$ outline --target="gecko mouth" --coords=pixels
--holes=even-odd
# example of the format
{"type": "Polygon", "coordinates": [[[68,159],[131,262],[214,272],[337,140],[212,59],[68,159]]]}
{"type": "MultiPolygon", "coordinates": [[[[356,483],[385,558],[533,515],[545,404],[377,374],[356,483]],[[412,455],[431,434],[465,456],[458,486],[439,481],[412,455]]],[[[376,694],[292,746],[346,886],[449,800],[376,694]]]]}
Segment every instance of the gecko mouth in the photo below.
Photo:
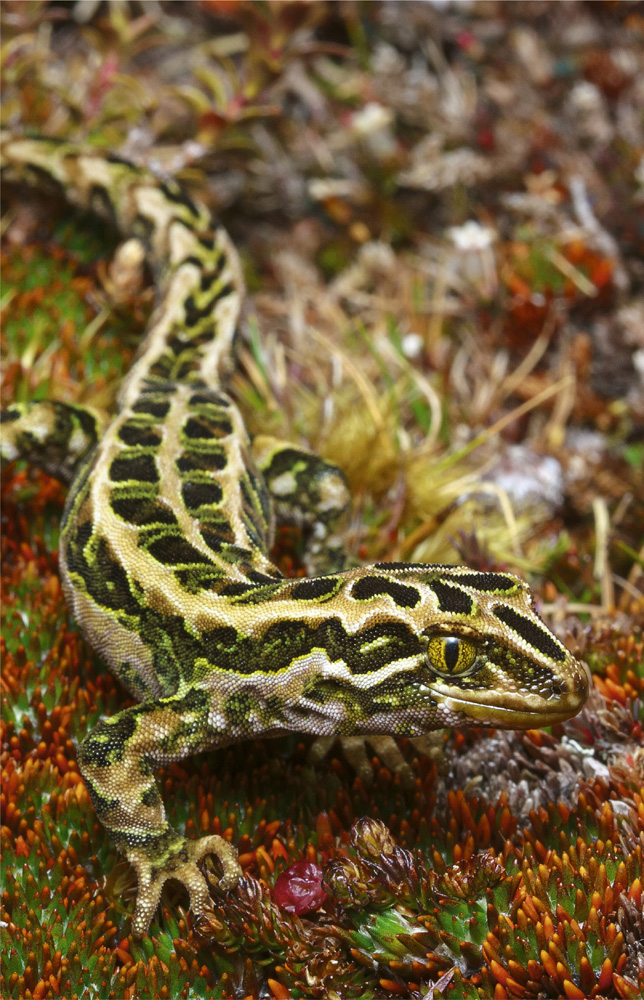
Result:
{"type": "Polygon", "coordinates": [[[537,694],[532,692],[508,691],[498,692],[496,700],[490,690],[465,691],[444,684],[436,683],[428,685],[439,698],[442,706],[457,716],[464,717],[475,724],[511,729],[539,728],[556,724],[571,718],[579,712],[587,700],[591,682],[590,673],[584,665],[577,663],[569,676],[560,682],[559,689],[537,694]]]}
{"type": "Polygon", "coordinates": [[[577,714],[582,704],[569,703],[565,706],[536,708],[525,706],[515,708],[504,706],[479,703],[451,697],[446,700],[446,706],[456,713],[480,724],[507,729],[534,729],[552,725],[568,720],[577,714]]]}

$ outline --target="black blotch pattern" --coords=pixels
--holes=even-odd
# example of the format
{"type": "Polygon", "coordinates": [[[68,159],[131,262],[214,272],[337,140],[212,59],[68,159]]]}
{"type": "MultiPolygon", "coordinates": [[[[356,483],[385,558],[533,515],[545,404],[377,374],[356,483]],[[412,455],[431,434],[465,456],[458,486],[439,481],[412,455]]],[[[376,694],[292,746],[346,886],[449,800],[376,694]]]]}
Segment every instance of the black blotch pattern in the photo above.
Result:
{"type": "Polygon", "coordinates": [[[154,784],[144,791],[140,800],[142,805],[149,807],[155,806],[160,801],[160,794],[156,784],[154,784]]]}
{"type": "Polygon", "coordinates": [[[74,411],[81,427],[85,433],[92,437],[96,436],[97,430],[97,421],[95,416],[90,412],[79,407],[79,409],[74,411]]]}
{"type": "MultiPolygon", "coordinates": [[[[276,453],[271,456],[269,464],[262,469],[262,473],[265,478],[273,478],[281,475],[285,472],[290,472],[296,464],[302,460],[302,452],[294,448],[288,447],[284,447],[279,449],[276,453]]],[[[317,457],[312,454],[306,458],[310,458],[314,462],[317,457]]]]}
{"type": "Polygon", "coordinates": [[[184,303],[184,311],[186,324],[189,326],[197,325],[200,321],[207,318],[212,312],[217,302],[232,292],[233,286],[229,283],[225,283],[201,308],[197,305],[192,295],[187,298],[184,303]]]}
{"type": "Polygon", "coordinates": [[[173,203],[182,205],[195,217],[199,216],[198,210],[195,204],[180,185],[170,181],[161,184],[160,188],[168,200],[173,203]]]}
{"type": "Polygon", "coordinates": [[[351,593],[352,598],[356,600],[368,600],[378,596],[389,595],[399,607],[415,607],[420,601],[420,595],[417,589],[379,576],[365,576],[358,580],[353,586],[351,593]]]}
{"type": "Polygon", "coordinates": [[[149,498],[133,497],[116,497],[112,496],[111,503],[112,508],[117,515],[132,524],[145,527],[155,524],[178,526],[177,518],[171,508],[163,503],[149,498]]]}
{"type": "MultiPolygon", "coordinates": [[[[175,334],[167,340],[167,347],[171,351],[175,358],[179,358],[184,352],[188,351],[193,355],[196,350],[209,342],[212,337],[212,330],[207,330],[199,333],[199,335],[190,337],[185,335],[185,330],[175,334]]],[[[168,384],[174,386],[174,381],[168,384]]]]}
{"type": "Polygon", "coordinates": [[[422,650],[420,639],[402,622],[380,622],[358,633],[348,645],[351,653],[345,658],[353,674],[359,674],[375,672],[393,661],[420,654],[422,650]],[[388,641],[367,652],[361,652],[363,647],[385,637],[388,641]]]}
{"type": "Polygon", "coordinates": [[[337,579],[333,578],[320,578],[303,581],[292,588],[290,596],[295,599],[302,600],[320,600],[325,597],[330,596],[334,593],[337,587],[337,579]]]}
{"type": "Polygon", "coordinates": [[[185,350],[190,347],[190,343],[179,336],[174,335],[168,339],[167,344],[168,349],[177,357],[185,350]]]}
{"type": "Polygon", "coordinates": [[[503,574],[490,572],[488,573],[474,573],[459,574],[458,582],[477,589],[482,592],[511,592],[517,588],[517,581],[503,574]]]}
{"type": "Polygon", "coordinates": [[[191,482],[189,481],[182,484],[182,495],[183,501],[188,509],[194,510],[203,505],[214,505],[219,503],[222,498],[222,490],[219,485],[212,482],[191,482]]]}
{"type": "Polygon", "coordinates": [[[132,171],[136,173],[140,173],[140,170],[132,162],[125,159],[116,154],[111,153],[109,154],[105,154],[103,158],[110,164],[126,166],[132,171]]]}
{"type": "Polygon", "coordinates": [[[123,611],[135,618],[139,616],[140,608],[130,589],[128,578],[124,569],[115,559],[105,539],[99,538],[95,545],[93,556],[90,550],[89,560],[84,550],[86,541],[91,533],[91,524],[88,529],[83,525],[68,542],[67,551],[69,570],[78,573],[83,578],[92,597],[99,606],[118,611],[123,611]]]}
{"type": "Polygon", "coordinates": [[[172,372],[173,359],[168,353],[162,353],[149,369],[150,374],[161,379],[168,379],[172,372]]]}
{"type": "Polygon", "coordinates": [[[201,365],[201,360],[200,355],[194,352],[190,352],[187,360],[180,364],[179,364],[174,373],[174,374],[178,382],[184,381],[198,373],[201,365]]]}
{"type": "MultiPolygon", "coordinates": [[[[305,655],[315,648],[325,649],[331,661],[343,660],[353,674],[364,674],[376,670],[392,660],[422,654],[422,644],[418,637],[402,622],[380,622],[356,635],[347,632],[339,618],[331,616],[314,625],[295,620],[281,620],[270,625],[260,639],[239,634],[231,627],[220,627],[204,633],[198,638],[187,634],[180,619],[177,624],[176,646],[181,662],[181,674],[190,679],[190,665],[201,657],[220,669],[246,675],[259,671],[271,674],[284,668],[296,657],[305,655]],[[362,653],[361,646],[385,635],[389,641],[370,652],[362,653]]],[[[160,647],[164,636],[175,642],[174,630],[167,615],[156,624],[160,632],[159,643],[160,647]]],[[[279,589],[285,585],[263,574],[256,575],[279,589]]],[[[148,626],[152,630],[155,624],[151,619],[148,626]]]]}
{"type": "Polygon", "coordinates": [[[250,570],[247,575],[249,580],[251,581],[256,585],[266,585],[273,584],[280,578],[281,574],[279,574],[275,577],[273,577],[255,570],[250,570]]]}
{"type": "Polygon", "coordinates": [[[158,419],[164,419],[168,414],[170,407],[170,403],[166,401],[160,401],[144,397],[135,402],[132,408],[134,412],[149,415],[158,419]]]}
{"type": "Polygon", "coordinates": [[[210,560],[203,554],[195,548],[183,537],[172,535],[168,535],[156,539],[149,544],[148,551],[156,560],[166,565],[193,564],[210,564],[210,560]]]}
{"type": "Polygon", "coordinates": [[[268,511],[262,509],[261,499],[261,493],[258,498],[260,501],[260,510],[258,511],[248,480],[248,475],[240,481],[240,490],[242,501],[244,521],[247,532],[255,544],[263,547],[265,534],[265,522],[262,521],[262,514],[265,519],[268,515],[268,511]]]}
{"type": "Polygon", "coordinates": [[[273,599],[279,599],[284,593],[282,580],[270,578],[270,582],[262,585],[250,584],[231,584],[218,591],[222,596],[236,598],[235,603],[241,605],[252,605],[266,602],[273,599]]]}
{"type": "MultiPolygon", "coordinates": [[[[238,635],[236,630],[230,626],[221,626],[208,632],[204,637],[210,650],[216,649],[222,652],[233,652],[236,648],[238,641],[238,635]]],[[[218,663],[214,657],[211,662],[218,663]]],[[[253,667],[249,665],[249,671],[253,667]]]]}
{"type": "MultiPolygon", "coordinates": [[[[235,537],[233,530],[225,515],[221,512],[217,518],[210,516],[207,522],[200,524],[200,533],[205,543],[212,551],[217,552],[221,549],[222,545],[230,545],[234,543],[235,537]]],[[[244,550],[244,556],[248,556],[248,552],[244,550]]]]}
{"type": "Polygon", "coordinates": [[[188,439],[195,440],[208,440],[214,438],[218,438],[230,435],[233,429],[230,421],[224,417],[217,419],[193,416],[186,421],[183,427],[183,433],[188,439]]]}
{"type": "Polygon", "coordinates": [[[201,277],[200,284],[201,290],[205,292],[208,291],[220,276],[225,262],[225,259],[222,253],[214,268],[203,273],[201,277]]]}
{"type": "Polygon", "coordinates": [[[493,610],[494,615],[502,622],[510,627],[535,649],[547,656],[559,662],[566,661],[566,652],[548,631],[512,608],[502,605],[497,605],[493,610]]]}
{"type": "Polygon", "coordinates": [[[262,475],[256,472],[252,465],[246,468],[246,479],[249,485],[250,491],[254,499],[252,505],[255,506],[255,503],[259,503],[260,512],[265,524],[269,522],[271,515],[270,500],[266,488],[266,484],[262,475]]]}
{"type": "Polygon", "coordinates": [[[155,483],[159,482],[159,473],[152,455],[137,455],[131,456],[121,456],[114,458],[110,466],[110,477],[113,482],[119,482],[131,480],[140,482],[155,483]]]}
{"type": "Polygon", "coordinates": [[[118,224],[117,215],[113,204],[106,190],[98,185],[92,185],[89,196],[89,206],[92,212],[104,219],[115,228],[118,228],[118,224]]]}
{"type": "Polygon", "coordinates": [[[456,586],[434,579],[428,584],[437,596],[439,604],[439,609],[449,613],[471,615],[474,607],[474,603],[471,597],[465,592],[456,586]]]}
{"type": "Polygon", "coordinates": [[[118,436],[127,446],[158,447],[161,443],[161,434],[156,430],[149,427],[142,427],[132,423],[126,423],[119,429],[118,436]]]}
{"type": "Polygon", "coordinates": [[[22,414],[21,413],[20,409],[16,408],[16,409],[10,407],[5,409],[0,412],[0,422],[4,423],[14,421],[20,418],[22,414]]]}
{"type": "Polygon", "coordinates": [[[66,559],[69,572],[79,572],[83,579],[87,580],[88,566],[84,551],[86,545],[92,535],[92,526],[91,521],[86,521],[76,526],[69,539],[66,555],[66,559]]]}
{"type": "Polygon", "coordinates": [[[211,565],[198,567],[193,565],[186,569],[177,569],[173,570],[173,575],[182,588],[193,594],[206,590],[216,590],[219,594],[219,589],[215,585],[221,581],[222,577],[221,571],[213,564],[209,564],[211,565]]]}
{"type": "Polygon", "coordinates": [[[223,451],[209,451],[192,452],[181,455],[175,462],[177,468],[180,473],[189,473],[195,471],[215,471],[225,469],[227,462],[226,457],[223,451]]]}
{"type": "MultiPolygon", "coordinates": [[[[107,767],[116,760],[120,760],[126,745],[136,730],[136,719],[134,713],[130,714],[123,712],[117,720],[113,720],[108,724],[100,722],[93,731],[82,743],[78,751],[78,759],[80,764],[107,767]]],[[[89,787],[91,792],[92,788],[91,781],[89,787]]]]}
{"type": "Polygon", "coordinates": [[[28,183],[32,183],[41,188],[46,192],[53,192],[59,197],[64,200],[66,196],[65,186],[44,168],[32,163],[24,166],[24,177],[28,183]]]}
{"type": "Polygon", "coordinates": [[[189,406],[206,405],[213,405],[224,408],[228,407],[230,403],[226,396],[214,392],[206,391],[199,391],[190,396],[189,406]]]}
{"type": "Polygon", "coordinates": [[[191,264],[200,269],[200,271],[203,266],[203,262],[198,256],[194,255],[187,255],[181,262],[179,266],[183,266],[187,264],[191,264]]]}

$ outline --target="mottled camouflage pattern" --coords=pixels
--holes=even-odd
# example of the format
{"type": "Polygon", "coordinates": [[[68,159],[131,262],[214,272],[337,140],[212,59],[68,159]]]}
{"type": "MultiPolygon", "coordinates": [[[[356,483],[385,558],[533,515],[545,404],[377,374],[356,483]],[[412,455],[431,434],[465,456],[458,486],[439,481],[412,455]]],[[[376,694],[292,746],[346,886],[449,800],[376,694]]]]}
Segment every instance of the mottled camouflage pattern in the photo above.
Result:
{"type": "Polygon", "coordinates": [[[7,178],[58,187],[70,201],[108,217],[123,234],[141,240],[158,286],[158,303],[139,356],[121,387],[116,414],[102,432],[97,417],[65,404],[38,404],[32,409],[9,408],[3,427],[3,455],[26,455],[71,484],[63,519],[60,562],[66,598],[85,635],[140,703],[100,722],[79,749],[79,763],[98,815],[137,870],[139,886],[133,931],[145,933],[167,877],[183,880],[196,913],[208,906],[208,889],[196,863],[207,853],[216,853],[223,867],[222,887],[233,887],[241,873],[233,847],[215,835],[190,843],[168,826],[153,770],[199,751],[253,736],[290,730],[323,736],[418,735],[450,725],[486,725],[522,728],[550,724],[576,714],[587,696],[587,673],[538,618],[528,586],[509,574],[475,572],[464,567],[384,564],[300,580],[284,580],[269,559],[274,513],[302,524],[309,536],[308,561],[314,572],[342,567],[338,527],[349,500],[342,474],[310,453],[266,437],[255,441],[253,458],[241,416],[223,388],[242,296],[239,260],[225,232],[178,187],[119,160],[51,141],[7,140],[1,161],[7,178]]]}

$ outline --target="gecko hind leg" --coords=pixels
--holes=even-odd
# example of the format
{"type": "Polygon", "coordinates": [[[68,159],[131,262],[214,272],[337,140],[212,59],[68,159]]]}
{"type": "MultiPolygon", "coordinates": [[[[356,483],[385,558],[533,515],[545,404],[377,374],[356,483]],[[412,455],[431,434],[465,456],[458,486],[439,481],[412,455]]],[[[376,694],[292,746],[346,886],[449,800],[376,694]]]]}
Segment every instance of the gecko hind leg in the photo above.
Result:
{"type": "Polygon", "coordinates": [[[12,404],[2,411],[0,418],[0,456],[4,462],[22,458],[54,477],[67,484],[71,483],[80,465],[96,446],[105,423],[105,417],[97,411],[87,407],[55,401],[12,404]]]}
{"type": "Polygon", "coordinates": [[[267,435],[258,435],[252,440],[253,457],[264,478],[272,499],[278,523],[287,523],[302,526],[304,550],[303,559],[308,576],[314,577],[343,570],[346,561],[344,537],[350,502],[350,495],[346,479],[340,469],[309,450],[267,435]]]}

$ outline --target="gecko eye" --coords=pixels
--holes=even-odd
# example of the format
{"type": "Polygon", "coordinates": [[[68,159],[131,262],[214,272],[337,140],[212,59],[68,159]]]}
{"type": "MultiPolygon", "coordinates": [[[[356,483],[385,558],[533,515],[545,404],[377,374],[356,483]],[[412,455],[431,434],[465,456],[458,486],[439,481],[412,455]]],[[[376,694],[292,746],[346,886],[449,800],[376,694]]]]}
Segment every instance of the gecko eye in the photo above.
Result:
{"type": "Polygon", "coordinates": [[[430,664],[438,673],[449,675],[457,675],[462,674],[470,668],[474,662],[476,655],[476,647],[470,642],[458,636],[434,636],[429,642],[427,651],[430,664]]]}

